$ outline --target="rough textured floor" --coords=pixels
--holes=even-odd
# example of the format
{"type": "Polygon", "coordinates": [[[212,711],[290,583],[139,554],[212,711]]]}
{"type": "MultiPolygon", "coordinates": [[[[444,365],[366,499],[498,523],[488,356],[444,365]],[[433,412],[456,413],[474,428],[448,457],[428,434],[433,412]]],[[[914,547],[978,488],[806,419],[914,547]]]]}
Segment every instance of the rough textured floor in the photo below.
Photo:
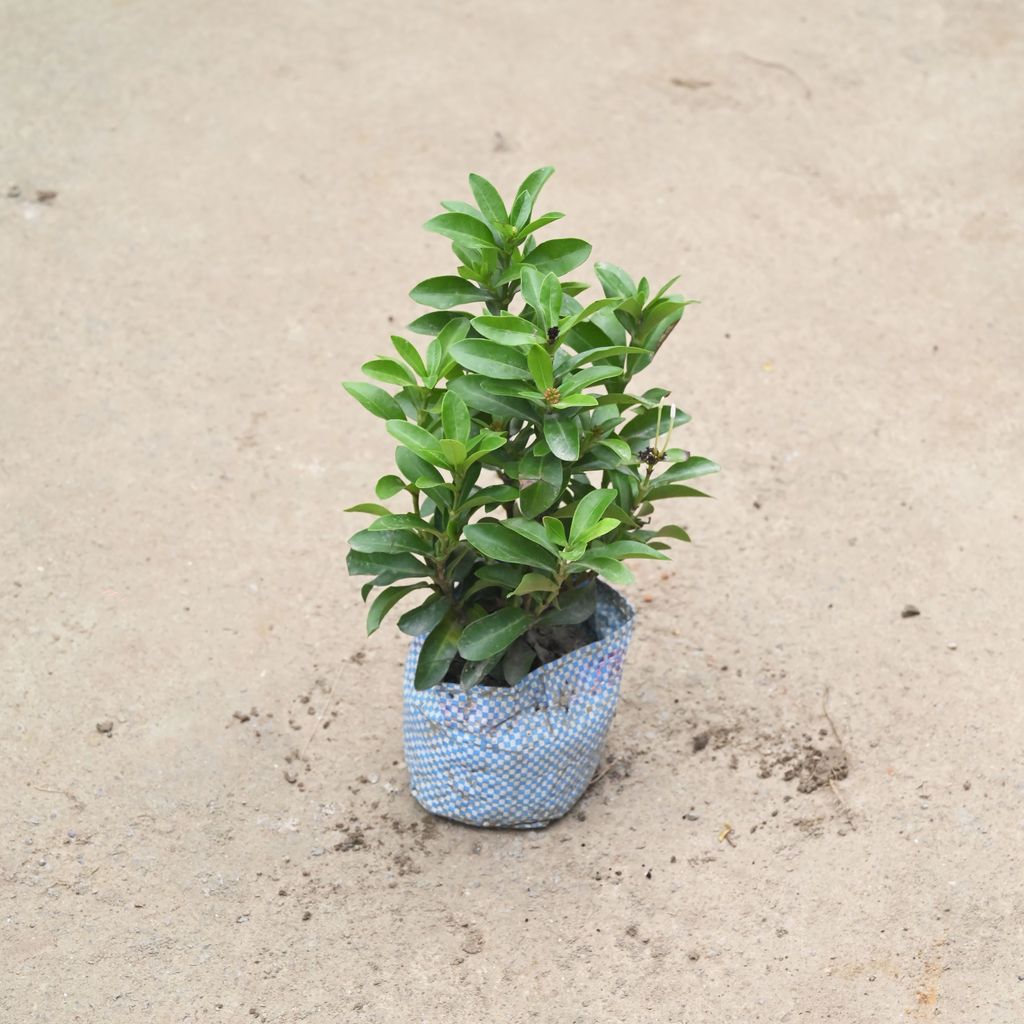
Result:
{"type": "Polygon", "coordinates": [[[588,2],[493,4],[46,1],[2,4],[0,78],[2,716],[0,720],[0,1019],[11,1024],[83,1022],[605,1022],[1019,1022],[1024,1011],[1022,516],[1021,336],[1024,14],[1020,2],[588,2]],[[683,291],[699,299],[647,378],[668,385],[695,420],[680,443],[723,464],[709,501],[682,509],[696,540],[671,567],[640,565],[638,626],[603,774],[572,816],[540,834],[486,833],[430,819],[407,796],[400,738],[401,636],[390,625],[366,641],[357,584],[343,573],[344,540],[357,518],[342,513],[390,463],[390,440],[339,388],[415,311],[406,291],[421,278],[451,271],[446,243],[419,230],[442,198],[466,198],[465,173],[476,169],[509,190],[535,165],[557,165],[545,201],[603,257],[660,280],[681,271],[683,291]]]}

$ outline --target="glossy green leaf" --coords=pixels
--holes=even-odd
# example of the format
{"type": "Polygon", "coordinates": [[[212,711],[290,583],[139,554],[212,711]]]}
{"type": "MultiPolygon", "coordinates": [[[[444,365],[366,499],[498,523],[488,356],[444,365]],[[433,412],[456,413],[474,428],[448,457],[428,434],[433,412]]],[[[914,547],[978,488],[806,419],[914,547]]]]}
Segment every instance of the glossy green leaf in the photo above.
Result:
{"type": "Polygon", "coordinates": [[[528,629],[532,621],[530,615],[517,607],[505,607],[471,623],[462,631],[458,644],[459,653],[468,660],[478,661],[490,658],[504,651],[520,636],[528,629]]]}
{"type": "Polygon", "coordinates": [[[519,471],[520,484],[524,485],[519,498],[519,504],[524,516],[532,519],[538,517],[554,503],[563,487],[563,467],[561,461],[553,455],[542,457],[536,456],[525,458],[520,462],[519,471]]]}
{"type": "Polygon", "coordinates": [[[423,225],[425,229],[442,235],[459,244],[475,248],[494,245],[494,239],[491,230],[479,220],[468,214],[448,212],[434,217],[423,225]]]}
{"type": "Polygon", "coordinates": [[[521,596],[529,593],[540,592],[554,593],[558,590],[557,584],[548,577],[538,573],[527,573],[520,581],[518,585],[507,597],[521,596]]]}
{"type": "Polygon", "coordinates": [[[458,394],[470,408],[489,415],[501,421],[512,419],[535,419],[536,415],[530,404],[520,399],[492,394],[485,389],[479,377],[463,376],[452,380],[448,384],[448,389],[458,394]]]}
{"type": "Polygon", "coordinates": [[[542,341],[543,337],[537,326],[519,317],[511,315],[493,316],[486,315],[473,318],[472,326],[481,336],[504,345],[522,346],[535,341],[542,341]]]}
{"type": "Polygon", "coordinates": [[[387,383],[402,385],[416,385],[416,380],[407,368],[396,360],[389,358],[378,358],[364,363],[361,368],[366,375],[374,379],[387,383]]]}
{"type": "Polygon", "coordinates": [[[658,475],[655,482],[659,484],[677,482],[715,473],[719,471],[720,467],[710,460],[694,455],[685,461],[675,463],[667,467],[664,472],[658,475]]]}
{"type": "Polygon", "coordinates": [[[552,571],[556,568],[557,558],[543,547],[530,541],[500,523],[480,523],[467,525],[464,530],[465,539],[478,551],[485,556],[503,562],[527,565],[552,571]]]}
{"type": "Polygon", "coordinates": [[[515,501],[520,494],[516,488],[508,485],[493,485],[476,491],[465,501],[460,504],[460,510],[464,511],[490,504],[495,505],[515,501]]]}
{"type": "Polygon", "coordinates": [[[594,272],[603,287],[606,297],[631,297],[636,293],[637,287],[629,275],[619,267],[610,263],[599,261],[594,264],[594,272]]]}
{"type": "Polygon", "coordinates": [[[386,500],[393,496],[404,489],[406,485],[402,479],[396,475],[392,474],[388,474],[380,478],[376,483],[375,488],[375,492],[378,498],[386,500]]]}
{"type": "Polygon", "coordinates": [[[429,632],[442,620],[451,607],[451,603],[445,595],[435,593],[418,606],[403,614],[399,619],[397,624],[399,629],[407,635],[415,637],[429,632]]]}
{"type": "Polygon", "coordinates": [[[447,615],[435,626],[427,636],[419,653],[413,687],[418,690],[425,690],[445,680],[452,661],[458,651],[460,632],[460,625],[453,611],[449,611],[447,615]]]}
{"type": "Polygon", "coordinates": [[[527,353],[527,361],[529,370],[538,389],[541,393],[554,387],[554,378],[552,361],[551,357],[542,345],[532,345],[527,353]]]}
{"type": "Polygon", "coordinates": [[[428,431],[414,424],[401,420],[391,420],[386,423],[386,428],[393,437],[417,455],[428,462],[435,463],[437,459],[444,460],[442,452],[435,437],[428,431]]]}
{"type": "Polygon", "coordinates": [[[670,524],[662,527],[657,530],[655,534],[656,537],[667,537],[685,542],[690,542],[691,538],[685,529],[677,525],[670,524]]]}
{"type": "Polygon", "coordinates": [[[391,514],[389,509],[380,504],[372,503],[359,503],[343,510],[347,512],[357,512],[369,514],[376,516],[387,515],[391,514]]]}
{"type": "Polygon", "coordinates": [[[634,582],[635,578],[631,570],[615,558],[586,554],[578,560],[577,565],[585,566],[599,573],[599,575],[613,583],[624,585],[634,582]]]}
{"type": "Polygon", "coordinates": [[[502,660],[502,674],[507,685],[514,686],[530,672],[536,660],[536,654],[532,647],[521,637],[513,643],[505,654],[502,660]]]}
{"type": "Polygon", "coordinates": [[[419,516],[412,513],[385,514],[373,522],[367,529],[371,531],[402,530],[418,530],[440,535],[440,532],[419,516]]]}
{"type": "Polygon", "coordinates": [[[598,555],[606,555],[615,559],[620,560],[627,558],[643,558],[661,560],[667,560],[667,556],[652,548],[647,544],[638,541],[628,540],[619,540],[595,547],[591,552],[598,555]]]}
{"type": "Polygon", "coordinates": [[[446,326],[454,321],[471,319],[472,314],[464,311],[437,311],[420,316],[408,324],[408,328],[415,333],[422,335],[434,336],[439,334],[446,326]]]}
{"type": "Polygon", "coordinates": [[[671,483],[667,484],[657,484],[646,491],[646,498],[651,501],[660,500],[666,498],[697,497],[710,498],[711,496],[695,488],[679,484],[671,483]]]}
{"type": "Polygon", "coordinates": [[[530,375],[527,365],[526,356],[519,350],[490,340],[473,338],[459,342],[451,347],[450,352],[452,357],[460,366],[489,377],[508,380],[515,379],[529,379],[530,375]]]}
{"type": "Polygon", "coordinates": [[[585,533],[599,522],[604,515],[605,511],[615,498],[615,491],[609,488],[593,490],[580,499],[573,513],[569,536],[570,542],[575,543],[585,533]]]}
{"type": "Polygon", "coordinates": [[[592,580],[566,590],[561,593],[554,607],[542,615],[537,624],[552,626],[557,625],[575,625],[586,621],[592,617],[596,609],[596,588],[592,580]]]}
{"type": "Polygon", "coordinates": [[[441,276],[425,280],[412,289],[409,296],[416,302],[441,310],[446,310],[453,306],[480,301],[487,297],[486,293],[465,279],[457,276],[441,276]]]}
{"type": "Polygon", "coordinates": [[[559,322],[559,316],[562,304],[562,293],[558,278],[554,273],[549,272],[544,277],[540,289],[539,298],[540,304],[538,310],[542,318],[542,324],[545,329],[551,328],[559,322]]]}
{"type": "Polygon", "coordinates": [[[445,436],[466,443],[469,438],[471,420],[467,405],[459,395],[449,390],[445,395],[441,405],[442,422],[445,436]]]}
{"type": "Polygon", "coordinates": [[[367,617],[367,635],[372,635],[379,627],[385,617],[398,602],[408,594],[416,590],[423,589],[427,584],[419,583],[409,585],[389,587],[381,592],[374,600],[369,609],[367,617]]]}
{"type": "Polygon", "coordinates": [[[521,241],[530,235],[551,223],[561,219],[565,216],[563,213],[554,211],[543,215],[531,221],[518,230],[516,237],[516,241],[521,241]]]}
{"type": "Polygon", "coordinates": [[[508,215],[501,197],[493,185],[481,176],[471,173],[469,177],[470,186],[480,210],[492,225],[499,228],[508,224],[508,215]]]}
{"type": "Polygon", "coordinates": [[[390,394],[375,385],[362,382],[344,382],[343,388],[366,409],[374,415],[384,419],[404,419],[405,415],[402,409],[390,394]]]}
{"type": "Polygon", "coordinates": [[[349,540],[349,545],[353,551],[364,553],[409,552],[428,556],[433,553],[433,545],[425,538],[409,530],[377,530],[365,529],[354,534],[349,540]]]}
{"type": "Polygon", "coordinates": [[[364,552],[349,551],[346,560],[349,575],[379,576],[384,583],[390,583],[403,578],[424,576],[429,574],[427,567],[411,553],[364,552]]]}
{"type": "Polygon", "coordinates": [[[588,259],[592,248],[590,244],[580,239],[568,238],[547,240],[538,246],[523,260],[545,273],[551,272],[557,276],[569,273],[588,259]]]}
{"type": "Polygon", "coordinates": [[[545,416],[543,423],[544,439],[555,456],[563,461],[572,462],[579,458],[580,448],[580,431],[577,419],[561,416],[545,416]]]}
{"type": "Polygon", "coordinates": [[[550,544],[558,548],[565,547],[568,542],[563,523],[556,518],[547,515],[543,520],[543,526],[545,530],[550,544]]]}

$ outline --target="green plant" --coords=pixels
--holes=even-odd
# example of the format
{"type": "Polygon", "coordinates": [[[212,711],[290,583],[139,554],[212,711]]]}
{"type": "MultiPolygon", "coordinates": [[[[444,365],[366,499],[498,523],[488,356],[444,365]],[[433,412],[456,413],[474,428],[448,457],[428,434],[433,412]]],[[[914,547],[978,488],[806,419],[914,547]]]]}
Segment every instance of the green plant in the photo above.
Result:
{"type": "Polygon", "coordinates": [[[409,509],[398,513],[376,502],[353,506],[374,520],[350,539],[349,572],[371,578],[362,589],[363,600],[380,587],[368,610],[370,634],[398,602],[414,592],[422,601],[398,619],[399,629],[412,636],[426,634],[414,681],[420,690],[446,680],[512,685],[541,660],[536,630],[584,623],[594,614],[596,577],[621,585],[634,579],[624,562],[632,558],[665,559],[666,539],[690,540],[680,525],[648,525],[656,501],[704,495],[687,481],[718,470],[714,463],[670,445],[672,432],[690,417],[665,401],[670,393],[661,387],[630,394],[632,379],[651,362],[690,303],[666,285],[653,294],[645,277],[638,284],[612,263],[594,265],[605,296],[584,306],[575,298],[589,285],[564,278],[588,259],[592,246],[577,238],[559,238],[537,243],[535,233],[564,214],[534,215],[535,201],[553,169],[546,166],[526,177],[508,210],[493,185],[475,174],[468,179],[477,205],[452,201],[424,227],[451,240],[458,273],[420,282],[410,296],[433,310],[410,323],[410,331],[429,337],[424,353],[402,336],[391,337],[396,356],[374,358],[361,367],[369,379],[399,388],[393,393],[367,381],[345,383],[346,391],[385,424],[396,442],[396,470],[376,481],[377,498],[408,497],[409,509]],[[482,304],[476,313],[453,307],[482,304]]]}

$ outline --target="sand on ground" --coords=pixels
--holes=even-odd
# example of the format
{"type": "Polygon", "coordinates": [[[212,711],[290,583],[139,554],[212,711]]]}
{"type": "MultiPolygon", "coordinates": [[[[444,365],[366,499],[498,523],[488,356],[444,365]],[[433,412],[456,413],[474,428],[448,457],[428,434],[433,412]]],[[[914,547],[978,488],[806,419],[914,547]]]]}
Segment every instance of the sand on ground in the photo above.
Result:
{"type": "Polygon", "coordinates": [[[1019,2],[725,2],[434,4],[46,1],[2,6],[0,104],[2,707],[0,714],[0,1018],[5,1022],[611,1022],[1019,1022],[1024,999],[1022,602],[1021,338],[1024,20],[1019,2]],[[366,640],[358,584],[344,575],[345,539],[359,519],[344,513],[392,463],[389,438],[339,387],[416,312],[407,289],[453,267],[446,243],[419,228],[477,170],[509,192],[534,166],[556,165],[543,202],[604,258],[659,281],[677,273],[695,305],[647,379],[670,387],[694,421],[676,441],[723,464],[708,501],[678,511],[696,539],[670,566],[639,564],[638,623],[602,775],[570,817],[542,833],[484,832],[429,818],[408,796],[400,734],[400,672],[406,641],[391,624],[366,640]],[[846,779],[820,775],[821,760],[848,767],[846,779]]]}

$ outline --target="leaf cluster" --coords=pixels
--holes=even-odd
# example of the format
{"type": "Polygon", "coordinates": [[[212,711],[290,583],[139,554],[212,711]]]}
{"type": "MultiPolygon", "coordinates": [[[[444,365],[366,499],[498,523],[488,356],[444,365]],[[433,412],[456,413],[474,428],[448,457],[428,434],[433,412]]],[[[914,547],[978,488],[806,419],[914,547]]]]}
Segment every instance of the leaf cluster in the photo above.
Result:
{"type": "Polygon", "coordinates": [[[637,283],[617,265],[597,262],[594,269],[604,296],[584,304],[578,298],[590,285],[568,277],[590,257],[591,245],[569,236],[537,242],[536,232],[564,217],[558,212],[536,215],[536,202],[553,169],[545,166],[526,177],[508,207],[492,184],[475,173],[468,178],[475,203],[449,201],[424,227],[448,239],[458,263],[455,273],[426,279],[411,290],[412,298],[430,309],[409,325],[410,332],[428,339],[422,348],[398,334],[391,338],[392,351],[363,364],[366,381],[345,383],[347,392],[384,424],[396,443],[395,470],[376,481],[376,501],[353,506],[372,520],[350,539],[349,572],[370,578],[363,588],[371,634],[393,608],[411,594],[417,602],[397,619],[403,633],[425,637],[414,682],[421,690],[445,681],[513,685],[538,663],[540,647],[532,641],[537,629],[579,624],[593,616],[597,578],[616,584],[631,583],[630,558],[666,559],[667,540],[690,540],[682,526],[650,526],[655,504],[666,499],[706,496],[689,483],[719,467],[671,444],[672,430],[690,419],[658,387],[635,392],[633,378],[651,363],[690,303],[671,289],[674,279],[654,293],[645,277],[637,283]],[[403,512],[381,504],[401,498],[403,512]]]}

